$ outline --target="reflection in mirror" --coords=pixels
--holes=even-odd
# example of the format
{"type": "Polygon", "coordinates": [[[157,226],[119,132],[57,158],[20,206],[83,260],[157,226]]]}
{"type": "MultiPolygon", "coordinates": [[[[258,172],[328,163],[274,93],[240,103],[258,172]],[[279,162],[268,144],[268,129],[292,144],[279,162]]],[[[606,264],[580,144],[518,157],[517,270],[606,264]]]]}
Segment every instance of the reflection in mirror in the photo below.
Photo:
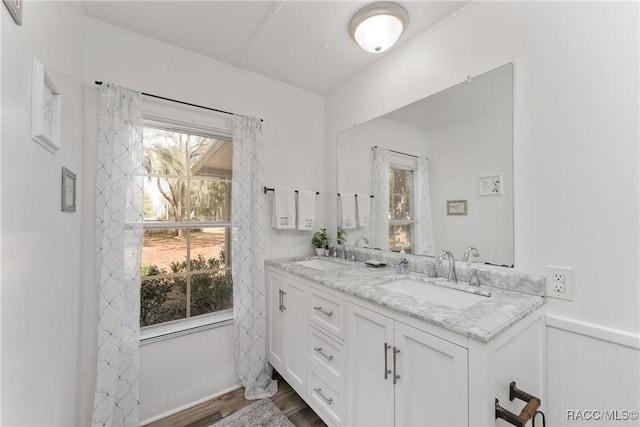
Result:
{"type": "MultiPolygon", "coordinates": [[[[362,198],[372,194],[369,225],[348,229],[347,244],[353,244],[358,237],[364,236],[371,242],[368,246],[388,250],[434,256],[441,250],[450,250],[457,259],[463,259],[466,251],[470,262],[480,262],[513,267],[513,179],[512,118],[512,64],[507,64],[370,121],[341,132],[337,138],[338,188],[341,198],[355,194],[362,198]]],[[[344,215],[341,207],[346,203],[338,203],[338,225],[344,215]]]]}

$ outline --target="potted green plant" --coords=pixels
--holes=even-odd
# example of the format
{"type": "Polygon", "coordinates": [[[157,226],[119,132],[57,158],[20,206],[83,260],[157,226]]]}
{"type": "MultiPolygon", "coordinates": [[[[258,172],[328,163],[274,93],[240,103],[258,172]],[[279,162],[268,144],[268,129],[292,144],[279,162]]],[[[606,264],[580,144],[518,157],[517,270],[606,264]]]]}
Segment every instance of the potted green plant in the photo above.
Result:
{"type": "Polygon", "coordinates": [[[325,255],[325,248],[328,246],[329,242],[328,236],[325,228],[320,228],[320,230],[315,232],[312,238],[312,244],[315,249],[316,255],[321,256],[325,255]]]}
{"type": "Polygon", "coordinates": [[[346,242],[346,240],[347,232],[342,229],[343,228],[338,228],[337,231],[337,240],[339,244],[345,244],[346,242]]]}

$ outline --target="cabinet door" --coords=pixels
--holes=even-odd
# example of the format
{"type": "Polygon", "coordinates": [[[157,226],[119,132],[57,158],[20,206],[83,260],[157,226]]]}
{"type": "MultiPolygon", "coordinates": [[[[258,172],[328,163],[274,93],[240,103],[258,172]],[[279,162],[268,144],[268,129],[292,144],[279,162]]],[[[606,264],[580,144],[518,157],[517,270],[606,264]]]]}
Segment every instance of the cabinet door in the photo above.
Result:
{"type": "Polygon", "coordinates": [[[396,365],[398,378],[396,383],[395,420],[397,426],[468,426],[468,403],[467,350],[449,342],[396,321],[395,328],[395,345],[399,351],[396,355],[396,365]]]}
{"type": "Polygon", "coordinates": [[[392,369],[392,349],[384,346],[393,347],[394,321],[386,317],[353,304],[349,303],[347,313],[347,425],[354,426],[390,426],[394,424],[394,396],[393,377],[392,373],[385,375],[385,369],[392,369]]]}
{"type": "Polygon", "coordinates": [[[276,370],[281,371],[284,367],[285,354],[284,339],[284,312],[282,309],[282,292],[285,292],[286,286],[284,277],[271,271],[267,271],[266,277],[267,285],[267,359],[273,366],[276,370]]]}
{"type": "Polygon", "coordinates": [[[306,382],[308,351],[307,341],[308,339],[308,322],[307,315],[308,311],[307,294],[307,287],[303,284],[298,283],[294,280],[286,278],[287,285],[283,299],[284,304],[285,322],[284,326],[285,334],[284,338],[285,344],[285,364],[286,378],[292,387],[300,393],[306,394],[306,382]]]}

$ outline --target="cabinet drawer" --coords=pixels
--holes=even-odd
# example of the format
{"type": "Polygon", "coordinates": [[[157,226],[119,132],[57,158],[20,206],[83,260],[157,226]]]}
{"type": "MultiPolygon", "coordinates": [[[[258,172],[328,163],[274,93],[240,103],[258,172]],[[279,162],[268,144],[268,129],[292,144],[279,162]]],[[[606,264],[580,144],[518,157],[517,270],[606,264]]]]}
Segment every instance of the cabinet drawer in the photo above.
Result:
{"type": "Polygon", "coordinates": [[[345,361],[343,345],[335,341],[313,327],[309,327],[309,360],[312,366],[311,369],[315,371],[318,375],[326,381],[337,387],[344,384],[344,367],[345,361]]]}
{"type": "Polygon", "coordinates": [[[320,328],[329,333],[334,335],[340,339],[344,339],[344,300],[315,289],[311,290],[310,320],[320,328]]]}
{"type": "Polygon", "coordinates": [[[324,421],[329,425],[343,425],[344,404],[343,391],[342,387],[334,387],[324,380],[311,367],[310,372],[310,378],[308,394],[315,409],[324,421]]]}

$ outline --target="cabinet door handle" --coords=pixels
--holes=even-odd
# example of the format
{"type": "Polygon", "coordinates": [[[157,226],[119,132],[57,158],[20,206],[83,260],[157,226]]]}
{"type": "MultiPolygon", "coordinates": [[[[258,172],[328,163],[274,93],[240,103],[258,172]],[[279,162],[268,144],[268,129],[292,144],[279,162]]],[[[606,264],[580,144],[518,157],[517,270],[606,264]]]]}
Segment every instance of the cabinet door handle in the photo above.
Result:
{"type": "Polygon", "coordinates": [[[282,293],[282,311],[286,310],[287,307],[284,304],[284,297],[287,293],[285,291],[281,291],[282,293]]]}
{"type": "Polygon", "coordinates": [[[328,405],[332,405],[333,401],[333,399],[332,398],[328,398],[322,393],[322,389],[320,388],[313,388],[314,392],[324,400],[328,405]]]}
{"type": "Polygon", "coordinates": [[[283,292],[280,288],[279,293],[279,311],[282,312],[283,310],[283,292]]]}
{"type": "Polygon", "coordinates": [[[329,361],[332,361],[334,357],[333,355],[328,355],[323,352],[321,347],[315,347],[314,350],[319,354],[325,358],[329,361]]]}
{"type": "Polygon", "coordinates": [[[333,315],[333,311],[327,311],[323,310],[321,306],[317,306],[319,307],[314,307],[314,310],[320,311],[320,312],[328,317],[331,317],[333,315]]]}
{"type": "Polygon", "coordinates": [[[388,379],[388,374],[392,372],[388,367],[388,351],[391,347],[391,345],[385,342],[384,345],[384,380],[388,379]]]}
{"type": "Polygon", "coordinates": [[[400,375],[397,375],[396,372],[397,372],[396,367],[396,356],[400,351],[399,349],[394,346],[393,349],[393,384],[395,385],[400,377],[400,375]]]}

